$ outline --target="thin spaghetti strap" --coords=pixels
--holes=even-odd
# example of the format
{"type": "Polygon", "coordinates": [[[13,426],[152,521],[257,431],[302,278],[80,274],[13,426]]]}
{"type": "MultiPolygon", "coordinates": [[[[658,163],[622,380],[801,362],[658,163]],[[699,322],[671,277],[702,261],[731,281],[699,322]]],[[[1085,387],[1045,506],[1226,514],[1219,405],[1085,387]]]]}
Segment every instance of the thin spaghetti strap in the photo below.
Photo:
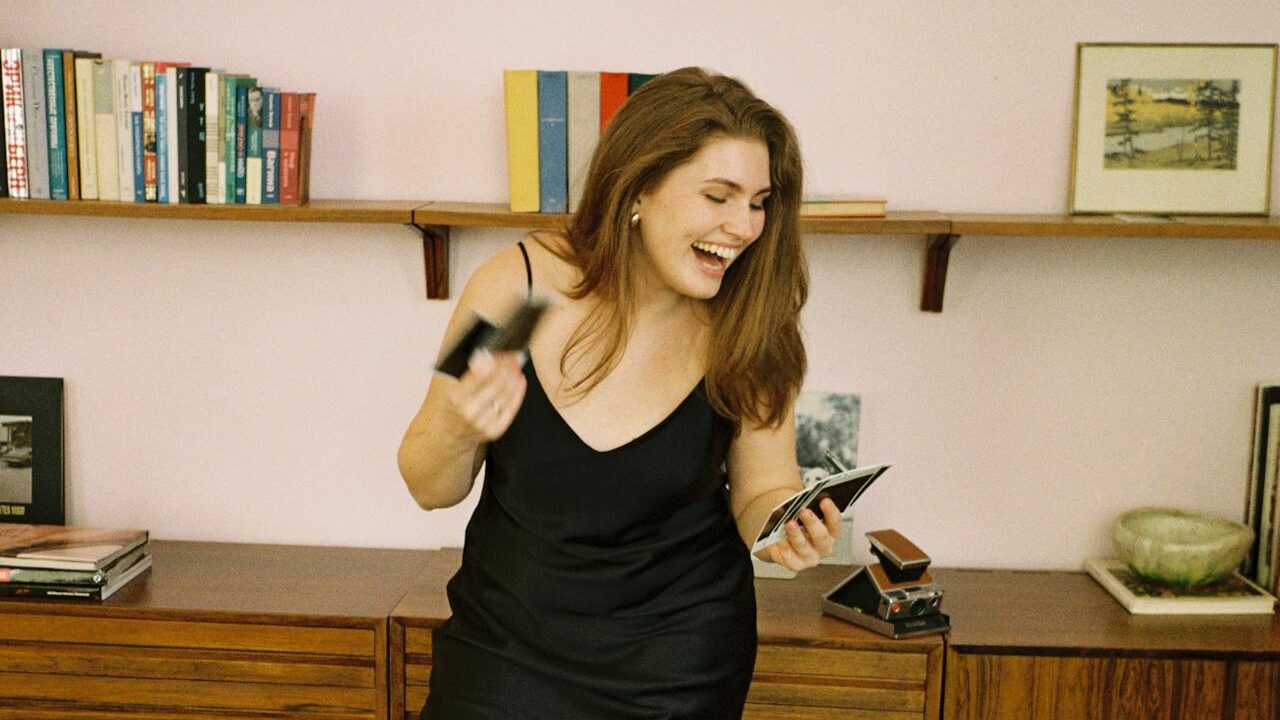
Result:
{"type": "Polygon", "coordinates": [[[532,275],[530,258],[523,241],[519,241],[518,246],[523,256],[526,269],[527,282],[529,295],[532,296],[532,275]]]}

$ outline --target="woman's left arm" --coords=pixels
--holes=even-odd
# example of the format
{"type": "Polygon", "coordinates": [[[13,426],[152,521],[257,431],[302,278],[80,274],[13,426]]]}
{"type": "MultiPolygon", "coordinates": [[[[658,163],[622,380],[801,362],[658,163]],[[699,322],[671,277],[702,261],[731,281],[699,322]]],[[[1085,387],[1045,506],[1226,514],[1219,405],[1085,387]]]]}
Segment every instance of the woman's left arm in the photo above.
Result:
{"type": "MultiPolygon", "coordinates": [[[[730,447],[728,459],[730,498],[731,506],[740,535],[750,547],[773,507],[800,489],[802,485],[795,459],[795,418],[793,407],[778,428],[745,425],[730,447]]],[[[830,555],[843,524],[839,510],[831,500],[823,498],[820,515],[807,508],[785,525],[785,538],[763,550],[764,558],[796,571],[815,566],[821,558],[830,555]]]]}

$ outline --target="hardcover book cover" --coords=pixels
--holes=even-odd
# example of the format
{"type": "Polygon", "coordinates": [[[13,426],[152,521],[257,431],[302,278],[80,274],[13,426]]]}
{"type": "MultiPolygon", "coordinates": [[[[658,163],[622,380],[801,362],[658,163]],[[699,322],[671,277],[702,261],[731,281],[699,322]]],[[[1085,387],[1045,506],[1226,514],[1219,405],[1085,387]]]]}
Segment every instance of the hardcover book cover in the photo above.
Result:
{"type": "Polygon", "coordinates": [[[540,204],[539,177],[538,78],[536,70],[504,70],[504,85],[510,210],[514,212],[538,212],[540,204]]]}
{"type": "Polygon", "coordinates": [[[1085,570],[1123,606],[1132,614],[1271,614],[1277,599],[1237,573],[1218,585],[1181,588],[1174,588],[1152,583],[1140,577],[1118,559],[1097,558],[1086,561],[1085,570]]]}
{"type": "Polygon", "coordinates": [[[12,198],[30,198],[27,171],[25,118],[22,75],[21,50],[16,48],[0,49],[0,88],[3,98],[4,126],[6,145],[6,167],[8,192],[12,198]]]}
{"type": "Polygon", "coordinates": [[[247,94],[246,148],[246,204],[262,205],[262,177],[263,149],[262,142],[264,98],[262,88],[256,85],[248,87],[247,94]]]}
{"type": "Polygon", "coordinates": [[[301,111],[300,99],[297,93],[289,92],[281,92],[280,168],[279,172],[280,194],[280,204],[298,205],[298,184],[301,111]]]}
{"type": "Polygon", "coordinates": [[[111,60],[96,59],[92,62],[94,123],[93,130],[95,137],[98,199],[106,201],[118,201],[120,197],[117,132],[117,124],[114,105],[115,97],[113,82],[114,65],[111,60]]]}
{"type": "Polygon", "coordinates": [[[629,74],[617,72],[601,72],[601,81],[600,129],[604,130],[625,101],[628,95],[629,74]]]}
{"type": "Polygon", "coordinates": [[[207,201],[207,144],[208,136],[206,124],[207,80],[208,69],[201,67],[186,68],[184,86],[181,91],[185,93],[187,107],[185,133],[186,184],[185,188],[186,202],[204,205],[207,201]]]}
{"type": "Polygon", "coordinates": [[[95,107],[95,79],[94,66],[95,58],[76,55],[75,64],[77,131],[79,166],[80,198],[84,200],[99,200],[97,157],[95,107]]]}
{"type": "Polygon", "coordinates": [[[218,169],[220,155],[218,151],[220,146],[221,130],[219,125],[220,113],[220,97],[219,86],[223,73],[217,69],[206,72],[204,96],[205,102],[204,137],[205,147],[205,178],[204,183],[206,204],[220,204],[222,200],[218,169]]]}
{"type": "Polygon", "coordinates": [[[119,193],[119,200],[126,202],[135,201],[134,140],[132,114],[132,85],[130,77],[131,63],[126,58],[112,61],[112,86],[115,97],[114,108],[116,128],[117,155],[116,157],[119,193]]]}
{"type": "Polygon", "coordinates": [[[575,212],[583,193],[590,161],[600,135],[600,105],[601,99],[600,72],[578,72],[568,73],[568,166],[569,196],[568,211],[575,212]]]}
{"type": "Polygon", "coordinates": [[[563,71],[538,71],[538,144],[540,200],[539,211],[543,213],[566,213],[568,208],[568,197],[567,82],[567,73],[563,71]]]}
{"type": "Polygon", "coordinates": [[[310,192],[310,173],[312,161],[312,141],[315,122],[316,100],[316,93],[299,93],[299,110],[300,114],[299,127],[298,172],[298,204],[305,205],[309,202],[310,192]]]}
{"type": "Polygon", "coordinates": [[[262,204],[279,204],[280,132],[280,91],[268,87],[264,92],[264,99],[262,129],[262,151],[263,155],[262,180],[262,204]]]}
{"type": "Polygon", "coordinates": [[[72,50],[63,50],[62,55],[63,87],[63,119],[67,177],[67,198],[72,201],[81,199],[79,183],[80,164],[78,150],[77,85],[75,71],[75,60],[77,53],[72,50]]]}
{"type": "Polygon", "coordinates": [[[812,198],[802,201],[800,213],[802,217],[886,217],[886,200],[879,198],[812,198]]]}
{"type": "Polygon", "coordinates": [[[0,566],[71,570],[99,570],[149,540],[149,534],[147,530],[23,524],[0,524],[0,566]]]}
{"type": "Polygon", "coordinates": [[[144,160],[144,197],[146,202],[158,202],[158,176],[156,97],[156,70],[154,62],[145,61],[140,64],[142,95],[143,156],[144,160]]]}
{"type": "Polygon", "coordinates": [[[29,196],[34,199],[50,199],[48,114],[46,108],[44,53],[40,48],[22,49],[24,107],[27,138],[27,156],[29,196]]]}
{"type": "Polygon", "coordinates": [[[50,198],[57,200],[68,200],[65,112],[65,100],[63,58],[63,51],[59,49],[45,49],[44,54],[45,94],[48,134],[48,147],[50,182],[50,198]]]}

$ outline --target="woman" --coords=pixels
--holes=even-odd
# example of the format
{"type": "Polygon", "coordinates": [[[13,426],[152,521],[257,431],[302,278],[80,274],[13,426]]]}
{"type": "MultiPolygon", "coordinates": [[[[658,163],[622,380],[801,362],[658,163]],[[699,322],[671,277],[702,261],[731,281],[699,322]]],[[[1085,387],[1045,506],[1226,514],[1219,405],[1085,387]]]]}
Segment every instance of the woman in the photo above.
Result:
{"type": "MultiPolygon", "coordinates": [[[[579,209],[563,234],[542,233],[490,259],[470,278],[445,336],[447,348],[465,331],[472,312],[499,319],[530,293],[550,296],[554,304],[523,357],[511,353],[476,357],[460,380],[437,375],[399,450],[400,469],[413,496],[426,509],[455,505],[467,495],[482,462],[488,467],[480,500],[467,529],[461,568],[447,586],[453,617],[435,633],[427,719],[534,718],[740,718],[753,667],[757,640],[749,546],[772,507],[801,487],[795,462],[793,404],[806,366],[797,317],[807,295],[807,275],[797,227],[802,175],[797,139],[785,119],[736,80],[687,67],[652,80],[628,100],[600,139],[579,209]]],[[[829,553],[841,526],[837,508],[827,499],[820,516],[809,511],[788,527],[787,539],[767,548],[768,559],[798,571],[829,553]]]]}

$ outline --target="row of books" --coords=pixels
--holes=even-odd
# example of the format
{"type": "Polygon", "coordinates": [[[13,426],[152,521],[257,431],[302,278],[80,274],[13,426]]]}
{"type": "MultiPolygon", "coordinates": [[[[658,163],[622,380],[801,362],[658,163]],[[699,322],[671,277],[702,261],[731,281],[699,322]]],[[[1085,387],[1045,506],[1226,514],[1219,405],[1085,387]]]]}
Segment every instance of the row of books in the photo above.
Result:
{"type": "MultiPolygon", "coordinates": [[[[564,213],[577,211],[590,161],[602,132],[629,96],[657,75],[641,73],[573,71],[515,70],[504,70],[504,87],[510,202],[512,212],[564,213]]],[[[807,217],[885,217],[886,200],[878,198],[823,198],[804,201],[800,214],[807,217]]]]}
{"type": "Polygon", "coordinates": [[[0,597],[106,599],[147,570],[152,564],[148,531],[140,530],[21,524],[0,524],[0,597]]]}
{"type": "Polygon", "coordinates": [[[306,204],[309,196],[310,145],[315,111],[315,94],[283,91],[264,86],[253,76],[179,63],[102,58],[100,53],[51,48],[0,48],[0,90],[3,94],[3,171],[0,175],[0,197],[66,200],[215,204],[306,204]]]}
{"type": "Polygon", "coordinates": [[[589,163],[602,132],[630,94],[657,75],[653,74],[618,72],[519,70],[504,70],[504,88],[510,199],[512,212],[562,213],[576,211],[589,163]]]}

